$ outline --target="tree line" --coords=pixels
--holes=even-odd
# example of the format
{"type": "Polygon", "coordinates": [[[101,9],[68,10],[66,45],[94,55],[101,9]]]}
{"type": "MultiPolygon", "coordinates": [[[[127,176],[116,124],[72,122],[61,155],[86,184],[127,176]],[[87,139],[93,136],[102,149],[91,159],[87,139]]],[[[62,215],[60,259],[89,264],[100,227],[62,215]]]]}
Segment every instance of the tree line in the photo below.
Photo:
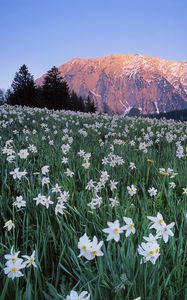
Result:
{"type": "Polygon", "coordinates": [[[67,82],[63,78],[57,67],[52,67],[47,73],[41,86],[37,86],[35,83],[34,78],[29,72],[28,68],[25,64],[20,67],[19,72],[16,72],[14,79],[11,86],[11,89],[7,90],[6,94],[4,97],[5,102],[11,105],[17,105],[33,107],[53,109],[58,110],[69,110],[85,112],[95,112],[95,108],[94,101],[90,97],[84,98],[77,95],[74,91],[70,91],[67,82]]]}

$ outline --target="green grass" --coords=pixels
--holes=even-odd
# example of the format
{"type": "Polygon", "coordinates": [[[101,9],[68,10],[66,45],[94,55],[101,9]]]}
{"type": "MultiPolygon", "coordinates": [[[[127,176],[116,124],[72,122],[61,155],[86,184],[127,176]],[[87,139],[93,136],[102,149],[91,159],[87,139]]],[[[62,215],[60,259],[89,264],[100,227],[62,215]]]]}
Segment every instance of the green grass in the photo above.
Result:
{"type": "Polygon", "coordinates": [[[142,300],[175,299],[187,299],[187,221],[185,216],[187,212],[187,198],[182,189],[187,187],[187,169],[186,156],[180,159],[176,157],[176,142],[181,140],[186,155],[186,149],[187,123],[170,121],[113,117],[101,115],[76,114],[69,112],[59,112],[0,106],[0,144],[1,148],[0,163],[0,269],[0,300],[65,299],[72,289],[79,291],[85,290],[89,292],[93,300],[113,299],[118,300],[127,299],[132,300],[140,296],[142,300]],[[138,246],[143,240],[143,236],[156,232],[149,229],[149,221],[146,216],[156,216],[157,212],[161,212],[167,224],[175,221],[174,237],[170,237],[167,244],[159,240],[161,254],[154,266],[151,262],[140,264],[141,258],[137,251],[138,246]],[[12,246],[23,255],[30,255],[36,249],[36,260],[37,268],[27,268],[23,270],[24,276],[13,280],[7,278],[3,270],[6,261],[4,255],[9,253],[12,246]],[[107,222],[118,220],[124,225],[123,219],[124,215],[133,218],[136,230],[135,235],[131,235],[127,238],[122,234],[119,242],[112,241],[106,242],[107,235],[101,231],[107,227],[107,222]],[[39,194],[50,195],[56,205],[58,196],[50,190],[57,182],[64,191],[68,191],[70,195],[63,215],[55,215],[55,205],[51,205],[48,209],[41,205],[37,206],[33,198],[39,194]],[[88,261],[83,257],[79,258],[78,240],[86,232],[91,239],[95,235],[104,242],[102,249],[104,256],[88,261]],[[99,194],[103,201],[100,207],[92,211],[88,205],[93,195],[91,191],[86,190],[87,183],[92,179],[96,182],[100,180],[101,171],[107,171],[111,180],[118,181],[117,190],[110,191],[109,180],[99,194]],[[120,166],[106,166],[102,164],[102,159],[111,153],[111,146],[115,147],[113,153],[124,159],[124,164],[120,166]],[[2,152],[6,142],[11,139],[16,159],[10,164],[2,152]],[[41,185],[42,175],[34,175],[35,171],[39,173],[44,165],[50,165],[49,173],[50,181],[49,187],[41,185]],[[22,149],[28,148],[29,144],[35,144],[38,153],[30,153],[27,159],[20,159],[17,153],[22,149]],[[86,170],[82,166],[83,159],[77,154],[80,149],[91,153],[90,168],[86,170]],[[27,176],[19,180],[14,180],[9,173],[17,167],[28,172],[27,176]],[[146,153],[139,149],[139,143],[146,141],[145,136],[150,131],[152,144],[146,153]],[[159,168],[171,168],[179,174],[174,178],[164,177],[159,172],[159,168]],[[21,194],[26,201],[26,208],[20,209],[12,206],[15,198],[21,194]],[[68,144],[69,137],[73,139],[70,150],[67,155],[62,155],[61,144],[68,144]],[[6,221],[11,219],[15,222],[15,229],[8,232],[3,227],[6,221]],[[136,195],[131,198],[127,192],[127,186],[135,185],[138,191],[136,195]],[[115,196],[119,199],[120,205],[111,209],[109,198],[115,196]],[[159,191],[154,199],[149,196],[148,189],[153,186],[159,191]],[[73,178],[67,177],[65,173],[67,168],[74,172],[73,178]],[[134,162],[137,170],[131,171],[129,167],[130,162],[134,162]],[[61,164],[63,156],[68,157],[68,165],[61,164]],[[176,188],[172,189],[168,186],[171,181],[175,182],[176,188]],[[115,139],[121,139],[124,143],[120,145],[115,144],[115,139]],[[87,132],[86,138],[79,132],[80,128],[87,132]],[[149,164],[146,159],[153,159],[155,164],[149,164]],[[41,126],[42,122],[46,124],[48,132],[41,126]],[[136,146],[130,146],[129,141],[134,141],[136,146]],[[169,135],[173,135],[173,140],[168,142],[169,135]],[[54,145],[49,145],[49,140],[53,140],[54,145]],[[56,129],[58,134],[53,134],[56,129]]]}

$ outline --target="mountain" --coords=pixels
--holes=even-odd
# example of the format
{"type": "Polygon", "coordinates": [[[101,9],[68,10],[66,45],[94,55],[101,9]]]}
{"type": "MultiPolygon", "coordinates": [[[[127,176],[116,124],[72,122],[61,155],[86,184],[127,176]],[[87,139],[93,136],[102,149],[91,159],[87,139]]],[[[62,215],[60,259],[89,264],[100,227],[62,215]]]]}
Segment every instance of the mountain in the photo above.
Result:
{"type": "MultiPolygon", "coordinates": [[[[121,114],[126,113],[133,107],[137,108],[144,114],[165,112],[187,108],[187,62],[180,62],[172,61],[136,54],[134,55],[109,55],[104,57],[91,59],[84,59],[76,58],[60,66],[59,70],[71,89],[75,90],[76,93],[84,97],[89,96],[93,98],[97,107],[98,111],[102,112],[117,113],[121,114]]],[[[42,85],[45,75],[35,81],[38,85],[42,85]]]]}

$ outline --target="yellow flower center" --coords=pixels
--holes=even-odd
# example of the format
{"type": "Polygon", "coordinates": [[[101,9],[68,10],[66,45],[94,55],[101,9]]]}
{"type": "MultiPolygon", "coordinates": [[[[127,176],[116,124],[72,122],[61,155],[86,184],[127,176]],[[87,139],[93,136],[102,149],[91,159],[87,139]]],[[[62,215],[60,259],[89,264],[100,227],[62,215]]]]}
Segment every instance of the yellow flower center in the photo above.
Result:
{"type": "Polygon", "coordinates": [[[151,257],[154,253],[154,252],[155,251],[151,250],[148,252],[151,257]]]}
{"type": "Polygon", "coordinates": [[[162,220],[161,218],[159,221],[159,224],[163,224],[164,222],[163,218],[162,220]]]}
{"type": "Polygon", "coordinates": [[[83,252],[84,250],[85,252],[87,248],[84,244],[82,247],[83,252]]]}
{"type": "Polygon", "coordinates": [[[96,256],[97,252],[96,250],[95,250],[91,252],[92,256],[96,256]]]}
{"type": "Polygon", "coordinates": [[[114,228],[114,233],[118,233],[119,232],[119,228],[114,228]]]}
{"type": "Polygon", "coordinates": [[[16,262],[16,258],[15,257],[11,259],[12,262],[16,262]]]}
{"type": "Polygon", "coordinates": [[[134,224],[130,224],[130,228],[133,229],[134,228],[134,224]]]}
{"type": "Polygon", "coordinates": [[[11,272],[14,273],[16,273],[17,269],[15,266],[11,268],[11,272]]]}
{"type": "Polygon", "coordinates": [[[160,248],[157,248],[156,251],[156,253],[160,253],[160,248]]]}
{"type": "Polygon", "coordinates": [[[168,174],[169,173],[165,172],[160,173],[164,176],[168,176],[168,174]]]}

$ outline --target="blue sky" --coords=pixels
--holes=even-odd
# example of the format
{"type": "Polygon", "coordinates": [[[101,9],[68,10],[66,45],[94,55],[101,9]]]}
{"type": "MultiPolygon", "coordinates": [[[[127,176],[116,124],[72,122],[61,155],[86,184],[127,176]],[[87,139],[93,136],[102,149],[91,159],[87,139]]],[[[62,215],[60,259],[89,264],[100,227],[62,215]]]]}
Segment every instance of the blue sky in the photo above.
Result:
{"type": "Polygon", "coordinates": [[[187,8],[187,0],[151,0],[0,0],[0,88],[7,88],[10,86],[15,73],[23,63],[27,64],[31,73],[37,78],[52,67],[54,65],[58,66],[75,57],[97,57],[109,54],[116,54],[139,53],[147,55],[182,61],[187,61],[187,20],[186,16],[187,8]]]}

